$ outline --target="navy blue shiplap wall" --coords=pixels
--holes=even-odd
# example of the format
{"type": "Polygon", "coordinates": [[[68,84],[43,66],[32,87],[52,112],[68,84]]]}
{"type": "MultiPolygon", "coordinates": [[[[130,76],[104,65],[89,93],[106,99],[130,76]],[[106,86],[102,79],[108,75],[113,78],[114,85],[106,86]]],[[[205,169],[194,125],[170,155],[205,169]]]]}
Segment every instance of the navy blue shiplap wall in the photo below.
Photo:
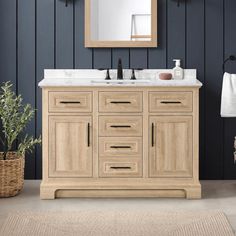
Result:
{"type": "MultiPolygon", "coordinates": [[[[43,68],[94,68],[107,67],[116,68],[118,58],[122,58],[126,68],[134,67],[153,68],[173,68],[172,58],[182,58],[185,68],[197,68],[199,80],[203,82],[204,86],[201,90],[200,113],[200,174],[202,179],[236,179],[236,167],[233,162],[233,143],[236,132],[236,119],[220,119],[220,98],[222,79],[222,62],[230,54],[236,55],[236,0],[185,0],[178,9],[175,1],[169,0],[158,0],[158,19],[159,47],[152,49],[131,49],[127,48],[121,49],[84,49],[84,0],[77,0],[71,1],[67,8],[63,0],[0,0],[0,82],[11,81],[16,92],[24,97],[24,101],[32,104],[37,110],[36,117],[29,125],[26,131],[30,134],[37,136],[41,134],[41,90],[36,86],[43,76],[43,68]]],[[[41,178],[42,165],[41,148],[37,148],[33,154],[26,156],[26,178],[41,178]]],[[[236,72],[236,63],[229,63],[227,70],[231,72],[236,72]]]]}

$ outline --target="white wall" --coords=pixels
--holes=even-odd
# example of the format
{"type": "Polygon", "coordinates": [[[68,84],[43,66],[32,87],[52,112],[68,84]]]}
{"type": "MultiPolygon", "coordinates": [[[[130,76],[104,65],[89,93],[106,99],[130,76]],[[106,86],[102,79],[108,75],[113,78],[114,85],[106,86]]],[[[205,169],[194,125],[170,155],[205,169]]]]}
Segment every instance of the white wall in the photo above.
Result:
{"type": "Polygon", "coordinates": [[[98,14],[93,9],[93,16],[91,16],[93,24],[93,30],[96,31],[92,34],[94,36],[93,39],[106,40],[130,40],[131,30],[131,14],[151,14],[151,0],[93,0],[92,3],[93,5],[95,2],[94,8],[98,7],[98,14]],[[96,3],[98,3],[99,6],[96,6],[96,3]],[[97,17],[97,21],[95,20],[97,17]]]}

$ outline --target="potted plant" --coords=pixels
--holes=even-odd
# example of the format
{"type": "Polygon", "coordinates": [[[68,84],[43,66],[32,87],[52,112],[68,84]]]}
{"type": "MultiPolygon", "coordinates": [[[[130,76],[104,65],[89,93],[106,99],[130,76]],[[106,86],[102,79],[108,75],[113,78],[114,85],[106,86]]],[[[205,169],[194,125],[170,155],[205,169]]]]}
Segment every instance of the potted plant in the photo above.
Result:
{"type": "Polygon", "coordinates": [[[21,191],[23,187],[24,179],[24,158],[26,152],[32,152],[35,145],[41,143],[41,137],[35,139],[31,136],[26,135],[22,137],[22,133],[30,120],[33,118],[35,112],[30,104],[23,105],[22,102],[23,100],[20,94],[18,97],[12,90],[12,83],[6,82],[1,86],[0,91],[0,128],[1,126],[0,138],[0,197],[9,197],[17,195],[21,191]]]}

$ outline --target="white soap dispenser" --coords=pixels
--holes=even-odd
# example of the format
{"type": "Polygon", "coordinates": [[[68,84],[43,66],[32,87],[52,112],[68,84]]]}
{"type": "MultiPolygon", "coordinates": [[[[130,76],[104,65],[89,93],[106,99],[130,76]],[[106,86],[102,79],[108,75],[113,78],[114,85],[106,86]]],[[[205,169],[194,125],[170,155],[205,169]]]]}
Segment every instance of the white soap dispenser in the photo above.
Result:
{"type": "Polygon", "coordinates": [[[172,61],[175,61],[175,67],[173,69],[173,78],[176,80],[182,80],[184,77],[184,71],[182,67],[181,69],[181,60],[179,59],[175,59],[172,61]]]}

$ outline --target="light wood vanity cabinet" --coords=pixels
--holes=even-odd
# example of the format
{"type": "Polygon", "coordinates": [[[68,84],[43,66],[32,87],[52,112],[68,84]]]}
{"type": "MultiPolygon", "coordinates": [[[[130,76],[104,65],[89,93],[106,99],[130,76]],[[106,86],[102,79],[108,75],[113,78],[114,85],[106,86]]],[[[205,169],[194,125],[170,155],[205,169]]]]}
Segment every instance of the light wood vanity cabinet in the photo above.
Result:
{"type": "Polygon", "coordinates": [[[43,180],[41,186],[41,199],[52,199],[56,197],[176,197],[201,198],[201,188],[198,175],[198,120],[199,112],[198,108],[199,92],[199,87],[168,87],[114,86],[110,87],[102,86],[84,87],[43,87],[43,180]]]}
{"type": "Polygon", "coordinates": [[[193,177],[193,167],[192,138],[192,116],[150,116],[150,124],[152,131],[152,138],[150,147],[149,162],[150,177],[193,177]]]}
{"type": "Polygon", "coordinates": [[[92,145],[90,139],[91,134],[91,130],[92,116],[49,116],[49,141],[48,150],[50,158],[49,159],[49,177],[92,177],[92,145]]]}

